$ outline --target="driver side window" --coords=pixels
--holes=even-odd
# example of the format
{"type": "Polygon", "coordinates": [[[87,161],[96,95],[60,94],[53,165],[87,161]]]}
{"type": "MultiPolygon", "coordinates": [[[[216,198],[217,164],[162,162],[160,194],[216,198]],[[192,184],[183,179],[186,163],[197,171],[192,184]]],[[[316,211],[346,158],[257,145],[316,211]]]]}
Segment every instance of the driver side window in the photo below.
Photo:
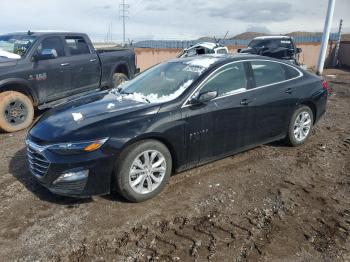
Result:
{"type": "Polygon", "coordinates": [[[247,86],[247,80],[245,72],[244,65],[242,62],[240,62],[227,65],[222,68],[211,77],[203,86],[200,91],[200,93],[211,91],[218,91],[218,97],[226,95],[230,95],[246,90],[247,86]]]}
{"type": "Polygon", "coordinates": [[[37,49],[37,53],[40,54],[41,54],[44,49],[52,49],[56,51],[57,55],[57,57],[63,57],[65,54],[63,45],[60,37],[48,37],[44,39],[43,39],[41,43],[39,45],[37,49]]]}

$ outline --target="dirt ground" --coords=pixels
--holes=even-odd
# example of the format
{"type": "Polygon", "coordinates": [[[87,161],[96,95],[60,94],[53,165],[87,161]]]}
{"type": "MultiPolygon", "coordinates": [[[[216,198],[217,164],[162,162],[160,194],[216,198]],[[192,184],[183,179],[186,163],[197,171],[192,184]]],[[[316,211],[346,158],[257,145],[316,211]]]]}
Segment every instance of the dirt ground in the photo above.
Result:
{"type": "Polygon", "coordinates": [[[5,261],[350,261],[350,73],[338,70],[329,71],[325,73],[337,75],[329,78],[335,91],[329,100],[327,114],[315,128],[306,144],[297,148],[290,148],[279,142],[267,145],[173,176],[165,191],[154,199],[140,204],[127,203],[116,195],[79,200],[56,196],[40,186],[31,178],[26,165],[24,143],[26,132],[0,135],[0,260],[5,261]]]}

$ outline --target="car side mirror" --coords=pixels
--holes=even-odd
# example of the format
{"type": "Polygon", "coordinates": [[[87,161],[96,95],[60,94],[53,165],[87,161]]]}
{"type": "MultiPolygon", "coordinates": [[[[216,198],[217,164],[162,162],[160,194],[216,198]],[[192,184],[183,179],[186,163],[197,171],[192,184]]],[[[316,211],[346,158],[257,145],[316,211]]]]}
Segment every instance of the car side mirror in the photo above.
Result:
{"type": "Polygon", "coordinates": [[[240,53],[242,49],[240,47],[238,50],[237,48],[237,53],[240,53]]]}
{"type": "Polygon", "coordinates": [[[202,104],[207,102],[217,97],[218,96],[218,92],[216,91],[206,91],[208,92],[199,93],[198,95],[191,98],[190,103],[192,105],[198,104],[202,104]]]}
{"type": "Polygon", "coordinates": [[[57,51],[54,49],[44,49],[40,52],[42,53],[36,53],[38,54],[34,55],[34,59],[38,61],[41,60],[56,59],[58,56],[57,51]]]}
{"type": "Polygon", "coordinates": [[[296,48],[296,53],[298,54],[302,52],[302,49],[300,48],[296,48]]]}

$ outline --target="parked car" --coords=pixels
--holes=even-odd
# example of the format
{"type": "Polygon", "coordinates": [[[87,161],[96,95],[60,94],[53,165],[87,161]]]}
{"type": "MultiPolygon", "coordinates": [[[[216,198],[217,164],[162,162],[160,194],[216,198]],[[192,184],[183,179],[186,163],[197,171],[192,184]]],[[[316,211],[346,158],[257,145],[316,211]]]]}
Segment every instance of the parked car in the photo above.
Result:
{"type": "Polygon", "coordinates": [[[116,90],[100,92],[57,107],[46,113],[31,129],[26,140],[30,172],[40,183],[56,194],[78,197],[105,194],[115,189],[128,200],[135,202],[143,201],[153,197],[162,191],[172,173],[184,170],[277,140],[285,139],[292,146],[302,145],[310,135],[312,127],[326,111],[328,84],[319,77],[292,64],[270,58],[250,55],[226,56],[205,56],[177,59],[157,65],[139,75],[116,90]]]}
{"type": "Polygon", "coordinates": [[[302,48],[297,48],[295,43],[292,37],[286,36],[263,36],[254,38],[249,44],[247,48],[243,49],[238,49],[238,53],[247,53],[254,54],[271,57],[280,59],[287,60],[292,63],[298,64],[297,55],[302,52],[302,48]]]}
{"type": "Polygon", "coordinates": [[[208,54],[228,54],[228,48],[217,43],[206,42],[202,42],[194,45],[184,50],[176,57],[181,58],[208,54]]]}
{"type": "Polygon", "coordinates": [[[125,80],[134,77],[136,70],[134,50],[128,49],[107,49],[95,50],[87,34],[58,32],[29,32],[25,33],[16,33],[0,35],[0,130],[11,132],[21,130],[31,125],[35,108],[47,108],[59,103],[69,97],[99,89],[113,87],[125,80]]]}

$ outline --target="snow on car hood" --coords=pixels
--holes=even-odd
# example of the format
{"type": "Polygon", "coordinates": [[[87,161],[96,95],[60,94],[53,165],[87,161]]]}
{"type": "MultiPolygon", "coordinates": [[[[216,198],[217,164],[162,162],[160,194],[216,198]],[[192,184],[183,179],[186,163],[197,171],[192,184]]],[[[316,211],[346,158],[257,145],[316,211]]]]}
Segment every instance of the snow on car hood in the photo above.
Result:
{"type": "Polygon", "coordinates": [[[0,47],[0,58],[18,59],[21,59],[21,56],[20,55],[5,51],[6,50],[2,50],[0,47]]]}

